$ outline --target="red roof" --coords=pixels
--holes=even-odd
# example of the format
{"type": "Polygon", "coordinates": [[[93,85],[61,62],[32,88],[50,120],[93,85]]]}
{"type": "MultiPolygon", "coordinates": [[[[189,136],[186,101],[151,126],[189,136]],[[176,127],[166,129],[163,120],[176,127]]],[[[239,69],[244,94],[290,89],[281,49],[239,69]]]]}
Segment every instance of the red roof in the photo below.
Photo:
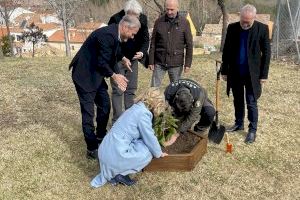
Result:
{"type": "MultiPolygon", "coordinates": [[[[70,30],[69,31],[69,39],[71,43],[83,43],[89,35],[91,32],[86,31],[84,32],[80,32],[76,30],[72,29],[70,30]]],[[[48,38],[48,42],[64,42],[64,34],[63,30],[58,30],[48,38]]]]}
{"type": "MultiPolygon", "coordinates": [[[[5,26],[1,26],[0,29],[0,38],[2,38],[2,37],[7,35],[7,28],[5,26]]],[[[21,33],[24,31],[22,29],[15,27],[10,27],[10,32],[13,33],[21,33]]]]}
{"type": "Polygon", "coordinates": [[[98,29],[101,25],[103,23],[99,22],[85,22],[87,23],[83,23],[79,24],[76,28],[78,29],[87,30],[94,30],[98,29]]]}
{"type": "Polygon", "coordinates": [[[42,29],[44,30],[42,31],[52,30],[58,28],[59,28],[62,26],[55,23],[48,23],[44,24],[40,23],[36,23],[35,25],[42,29]]]}

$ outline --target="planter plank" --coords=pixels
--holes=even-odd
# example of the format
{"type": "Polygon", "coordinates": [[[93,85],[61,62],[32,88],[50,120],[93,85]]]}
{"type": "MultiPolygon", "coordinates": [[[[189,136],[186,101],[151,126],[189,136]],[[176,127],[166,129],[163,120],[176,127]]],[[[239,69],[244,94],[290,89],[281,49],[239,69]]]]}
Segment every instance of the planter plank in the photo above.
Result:
{"type": "MultiPolygon", "coordinates": [[[[144,168],[144,171],[189,171],[193,170],[196,165],[207,151],[207,138],[199,136],[200,140],[199,141],[195,146],[190,153],[176,154],[169,154],[168,156],[161,158],[153,158],[149,165],[144,168]]],[[[190,131],[188,131],[192,133],[194,132],[190,131]]]]}

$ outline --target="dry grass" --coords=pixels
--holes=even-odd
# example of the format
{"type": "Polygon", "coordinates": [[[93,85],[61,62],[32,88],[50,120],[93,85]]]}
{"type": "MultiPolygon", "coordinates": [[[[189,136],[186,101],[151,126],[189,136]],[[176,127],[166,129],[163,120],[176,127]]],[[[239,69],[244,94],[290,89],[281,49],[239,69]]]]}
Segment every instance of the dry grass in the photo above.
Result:
{"type": "MultiPolygon", "coordinates": [[[[173,173],[137,173],[138,184],[133,187],[114,187],[107,185],[99,189],[91,189],[89,185],[90,180],[98,171],[98,163],[85,159],[85,144],[81,133],[79,103],[67,67],[69,60],[64,58],[36,58],[34,59],[6,59],[0,63],[0,182],[0,199],[174,199],[299,199],[300,183],[299,179],[300,171],[299,137],[300,123],[300,106],[299,67],[290,66],[273,62],[270,71],[270,81],[265,85],[263,95],[259,101],[260,113],[257,142],[252,145],[245,145],[243,141],[246,132],[231,135],[231,141],[234,145],[234,154],[224,154],[225,144],[215,145],[209,143],[208,152],[192,172],[173,173]]],[[[209,95],[213,101],[215,76],[214,56],[202,56],[194,58],[194,67],[189,77],[195,79],[208,89],[209,95]]],[[[233,111],[232,98],[227,98],[222,91],[222,109],[220,117],[222,123],[228,126],[233,122],[233,111]]],[[[150,71],[140,68],[139,86],[140,90],[148,86],[150,81],[150,71]]],[[[222,82],[223,92],[226,84],[222,82]]]]}

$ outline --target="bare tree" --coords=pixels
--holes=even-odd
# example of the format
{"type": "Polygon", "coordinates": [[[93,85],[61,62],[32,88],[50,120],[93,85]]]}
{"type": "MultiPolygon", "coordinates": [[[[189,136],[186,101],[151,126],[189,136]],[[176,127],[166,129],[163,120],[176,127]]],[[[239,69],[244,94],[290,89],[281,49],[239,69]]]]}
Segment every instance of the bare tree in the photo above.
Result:
{"type": "Polygon", "coordinates": [[[164,9],[160,3],[156,0],[142,0],[142,2],[145,8],[147,8],[144,10],[148,10],[148,9],[157,13],[162,14],[164,11],[164,9]],[[153,2],[154,2],[155,6],[150,3],[153,2]]]}
{"type": "Polygon", "coordinates": [[[0,59],[3,59],[4,57],[3,52],[1,38],[0,40],[0,59]]]}
{"type": "Polygon", "coordinates": [[[32,57],[34,57],[35,53],[35,45],[41,42],[47,41],[47,36],[43,34],[43,29],[41,29],[33,23],[31,23],[25,30],[22,34],[21,38],[23,42],[28,42],[32,43],[32,57]]]}
{"type": "Polygon", "coordinates": [[[161,14],[164,13],[164,8],[157,0],[153,0],[156,5],[159,9],[161,14]]]}
{"type": "Polygon", "coordinates": [[[62,22],[64,33],[65,44],[66,52],[66,56],[71,57],[70,43],[69,38],[69,33],[68,29],[71,24],[73,21],[73,17],[78,8],[80,8],[83,3],[87,1],[88,0],[48,0],[48,2],[52,8],[53,8],[58,16],[62,22]]]}
{"type": "Polygon", "coordinates": [[[223,50],[224,45],[225,41],[225,39],[227,31],[227,27],[229,22],[229,18],[228,13],[226,9],[225,2],[225,0],[218,0],[218,4],[222,12],[223,18],[222,34],[221,41],[220,51],[222,52],[223,50]]]}
{"type": "Polygon", "coordinates": [[[13,58],[14,55],[13,46],[13,40],[11,36],[10,29],[10,17],[12,13],[13,13],[19,2],[18,0],[0,0],[0,16],[2,16],[5,22],[6,28],[7,29],[7,33],[9,40],[10,50],[10,54],[13,58]]]}

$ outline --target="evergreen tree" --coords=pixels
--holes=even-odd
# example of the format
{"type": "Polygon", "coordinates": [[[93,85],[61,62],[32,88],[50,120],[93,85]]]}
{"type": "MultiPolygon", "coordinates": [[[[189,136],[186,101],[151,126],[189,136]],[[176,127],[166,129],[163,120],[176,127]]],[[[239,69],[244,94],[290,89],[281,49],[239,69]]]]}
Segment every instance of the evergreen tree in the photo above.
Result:
{"type": "MultiPolygon", "coordinates": [[[[4,36],[0,39],[0,46],[2,50],[2,54],[5,56],[7,56],[11,55],[11,51],[9,37],[8,35],[4,36]]],[[[11,37],[11,41],[14,41],[15,38],[12,35],[11,37]]]]}

